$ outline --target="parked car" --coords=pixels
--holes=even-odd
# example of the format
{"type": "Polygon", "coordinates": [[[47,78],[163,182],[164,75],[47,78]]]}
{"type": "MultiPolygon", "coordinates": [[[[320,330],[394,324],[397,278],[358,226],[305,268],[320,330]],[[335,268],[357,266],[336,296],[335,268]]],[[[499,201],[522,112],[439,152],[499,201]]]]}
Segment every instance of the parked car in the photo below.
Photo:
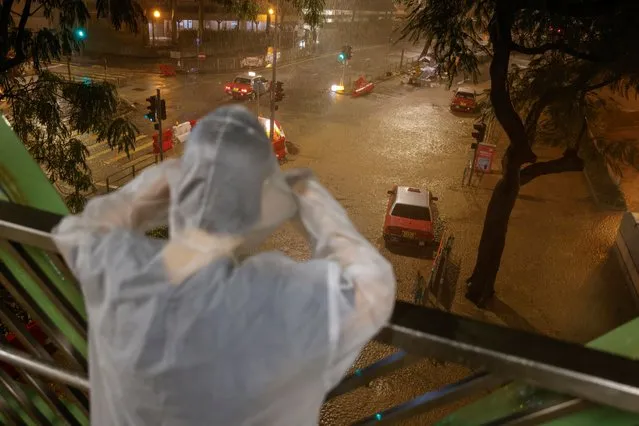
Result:
{"type": "Polygon", "coordinates": [[[403,244],[424,247],[434,242],[435,237],[433,224],[435,220],[431,206],[431,202],[438,200],[429,191],[412,187],[395,185],[393,189],[388,191],[388,199],[383,228],[383,237],[386,244],[403,244]]]}
{"type": "Polygon", "coordinates": [[[461,87],[455,90],[450,106],[450,110],[456,112],[475,112],[478,107],[477,105],[476,94],[474,90],[470,88],[465,87],[461,87]]]}
{"type": "Polygon", "coordinates": [[[236,76],[232,82],[226,83],[224,89],[226,93],[236,100],[245,99],[254,99],[259,95],[267,94],[269,87],[268,81],[262,76],[253,72],[249,72],[247,73],[236,76]]]}

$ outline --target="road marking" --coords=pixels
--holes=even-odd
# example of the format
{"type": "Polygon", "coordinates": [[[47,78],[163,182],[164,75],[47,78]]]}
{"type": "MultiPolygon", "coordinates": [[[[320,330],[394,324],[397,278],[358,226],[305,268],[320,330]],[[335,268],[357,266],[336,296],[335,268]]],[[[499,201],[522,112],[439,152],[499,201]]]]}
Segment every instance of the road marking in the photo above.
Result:
{"type": "MultiPolygon", "coordinates": [[[[109,165],[122,159],[127,157],[127,156],[126,152],[121,152],[115,156],[111,159],[105,161],[104,163],[105,165],[109,165]]],[[[144,149],[150,147],[153,143],[153,139],[149,137],[150,138],[149,142],[143,144],[136,147],[135,151],[130,152],[130,154],[132,154],[136,152],[139,152],[144,149]]]]}
{"type": "MultiPolygon", "coordinates": [[[[94,185],[102,187],[107,188],[107,186],[105,182],[95,182],[94,185]]],[[[117,189],[120,187],[117,185],[112,185],[110,184],[108,188],[111,189],[117,189]]]]}
{"type": "MultiPolygon", "coordinates": [[[[97,158],[101,157],[113,151],[109,146],[105,144],[103,148],[103,149],[100,150],[87,157],[87,160],[93,160],[97,158]]],[[[151,137],[148,135],[138,135],[136,138],[136,150],[141,148],[144,146],[137,146],[138,141],[151,137]]],[[[126,153],[124,153],[124,156],[126,156],[126,153]]]]}

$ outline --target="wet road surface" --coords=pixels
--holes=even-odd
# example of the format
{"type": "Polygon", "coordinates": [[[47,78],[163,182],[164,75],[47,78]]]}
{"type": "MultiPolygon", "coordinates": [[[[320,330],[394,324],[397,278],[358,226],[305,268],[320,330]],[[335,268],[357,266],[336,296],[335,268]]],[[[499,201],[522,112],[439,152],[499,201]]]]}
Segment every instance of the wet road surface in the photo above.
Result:
{"type": "MultiPolygon", "coordinates": [[[[523,189],[512,216],[506,249],[496,287],[498,299],[490,309],[481,312],[463,298],[462,282],[469,274],[473,264],[487,202],[498,176],[485,176],[477,188],[461,188],[460,183],[470,144],[473,118],[453,115],[448,109],[451,93],[444,87],[418,89],[401,85],[396,78],[379,84],[372,95],[356,99],[331,93],[327,90],[341,75],[335,60],[327,61],[323,66],[307,63],[282,68],[278,74],[285,83],[286,98],[280,105],[277,117],[289,138],[299,150],[282,168],[310,167],[347,210],[355,225],[394,265],[398,283],[398,299],[412,301],[414,280],[419,269],[428,274],[432,261],[390,252],[382,245],[381,230],[388,189],[397,184],[428,188],[439,198],[437,205],[441,222],[456,238],[453,254],[462,266],[453,312],[578,342],[586,342],[632,317],[634,309],[615,259],[608,254],[619,219],[618,215],[600,211],[594,205],[582,174],[575,173],[539,178],[523,189]]],[[[429,359],[413,365],[327,404],[322,414],[322,425],[343,425],[459,379],[470,371],[454,364],[435,365],[429,359]]],[[[192,99],[167,101],[170,116],[185,119],[204,114],[220,98],[217,84],[212,76],[209,89],[203,87],[204,76],[181,94],[192,99]]],[[[276,248],[299,260],[310,256],[305,241],[290,228],[285,228],[271,239],[266,248],[276,248]]],[[[371,342],[356,366],[366,365],[390,353],[392,349],[371,342]]],[[[423,425],[432,424],[455,406],[451,405],[416,418],[405,424],[423,425]]],[[[371,70],[362,54],[360,63],[353,61],[352,75],[371,70]]],[[[540,160],[558,155],[553,150],[538,150],[540,160]]],[[[127,164],[127,159],[116,159],[112,164],[127,164]]],[[[139,150],[135,155],[148,155],[139,150]]]]}
{"type": "MultiPolygon", "coordinates": [[[[461,188],[460,183],[471,139],[473,117],[453,115],[448,109],[451,93],[443,87],[418,89],[401,85],[396,79],[379,84],[371,96],[356,99],[325,93],[308,100],[304,111],[295,111],[283,103],[279,114],[288,135],[301,151],[282,167],[310,167],[345,207],[356,226],[394,265],[398,283],[397,298],[412,302],[416,274],[419,269],[427,276],[432,261],[389,252],[381,241],[381,229],[386,203],[386,191],[396,184],[427,188],[440,198],[436,203],[441,223],[455,236],[454,257],[462,266],[453,312],[504,325],[578,342],[585,342],[632,318],[634,309],[615,258],[608,255],[619,219],[618,215],[600,211],[595,207],[582,174],[577,173],[541,178],[524,187],[513,214],[502,266],[497,284],[497,300],[487,311],[480,311],[463,298],[463,280],[470,274],[489,196],[498,176],[485,175],[477,188],[461,188]]],[[[416,365],[375,381],[370,386],[339,398],[325,407],[322,424],[342,425],[462,378],[470,371],[454,364],[438,365],[425,359],[416,365]]],[[[274,238],[270,245],[302,260],[309,255],[304,241],[288,228],[274,238]]],[[[389,354],[393,350],[372,342],[364,352],[357,366],[361,367],[389,354]]],[[[406,423],[417,425],[432,424],[457,405],[451,405],[421,416],[406,423]]],[[[560,155],[552,150],[538,149],[541,159],[560,155]]],[[[304,77],[292,74],[291,81],[304,77]]]]}
{"type": "MultiPolygon", "coordinates": [[[[130,156],[112,151],[103,144],[88,143],[90,153],[89,165],[93,173],[94,180],[99,188],[104,188],[106,177],[111,176],[110,180],[122,184],[129,180],[120,178],[131,173],[131,166],[144,158],[143,164],[148,164],[152,148],[153,123],[144,119],[147,97],[155,94],[156,87],[160,89],[167,106],[167,119],[164,124],[164,129],[178,122],[199,118],[220,105],[237,102],[230,100],[223,90],[224,84],[245,71],[229,74],[178,75],[174,77],[163,77],[159,75],[127,70],[111,70],[109,76],[125,82],[124,86],[118,89],[119,95],[138,109],[131,115],[141,134],[136,142],[136,149],[130,156]]],[[[320,56],[278,66],[277,80],[284,82],[286,98],[280,105],[281,110],[289,109],[312,114],[313,99],[327,93],[332,84],[339,82],[343,67],[338,63],[336,54],[331,53],[320,56]]],[[[345,74],[345,80],[354,80],[360,75],[366,75],[370,78],[374,78],[391,69],[396,69],[402,59],[400,47],[375,46],[371,47],[354,48],[353,55],[345,74]]],[[[73,71],[77,76],[98,74],[98,67],[75,67],[73,71]]],[[[410,47],[405,51],[404,62],[417,57],[419,51],[410,47]]],[[[260,114],[268,115],[268,96],[260,101],[260,114]]],[[[258,102],[242,102],[256,113],[258,102]]],[[[270,80],[271,69],[255,71],[270,80]]],[[[168,153],[167,156],[180,155],[180,148],[168,153]]],[[[56,72],[64,72],[67,66],[59,66],[56,72]]]]}

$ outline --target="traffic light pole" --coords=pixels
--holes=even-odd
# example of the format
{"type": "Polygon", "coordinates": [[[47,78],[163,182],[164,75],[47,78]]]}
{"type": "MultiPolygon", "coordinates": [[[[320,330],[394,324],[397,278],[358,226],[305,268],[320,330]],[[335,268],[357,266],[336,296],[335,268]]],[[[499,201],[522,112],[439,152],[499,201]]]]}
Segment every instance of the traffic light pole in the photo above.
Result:
{"type": "Polygon", "coordinates": [[[340,86],[344,87],[345,71],[346,71],[347,61],[349,60],[345,60],[343,64],[343,69],[341,78],[340,82],[340,86]]]}
{"type": "Polygon", "coordinates": [[[156,93],[157,99],[155,115],[158,125],[158,139],[159,143],[160,161],[163,162],[163,136],[161,110],[161,104],[160,89],[158,88],[156,93]]]}
{"type": "Polygon", "coordinates": [[[468,186],[470,186],[472,181],[472,179],[474,172],[475,166],[477,159],[477,152],[479,143],[475,143],[475,147],[473,153],[473,157],[472,162],[470,166],[470,170],[468,182],[468,186]]]}
{"type": "Polygon", "coordinates": [[[279,33],[278,28],[277,21],[281,13],[280,6],[280,2],[281,1],[277,0],[275,9],[276,13],[274,21],[273,38],[273,51],[272,74],[272,79],[270,87],[270,125],[269,134],[272,143],[275,139],[274,131],[275,123],[275,86],[277,74],[276,74],[278,38],[279,33]]]}

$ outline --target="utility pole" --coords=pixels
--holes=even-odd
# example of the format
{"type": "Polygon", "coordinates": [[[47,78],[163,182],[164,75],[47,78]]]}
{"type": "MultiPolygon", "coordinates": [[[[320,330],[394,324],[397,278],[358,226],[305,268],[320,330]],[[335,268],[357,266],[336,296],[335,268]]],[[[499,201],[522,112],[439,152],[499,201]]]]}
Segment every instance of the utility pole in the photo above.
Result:
{"type": "Polygon", "coordinates": [[[162,163],[163,159],[163,138],[162,121],[161,106],[161,102],[160,89],[158,88],[156,93],[157,99],[157,104],[155,113],[158,126],[158,138],[159,142],[160,160],[162,163]]]}
{"type": "Polygon", "coordinates": [[[258,86],[257,95],[257,115],[259,118],[260,112],[260,97],[261,87],[258,86]]]}
{"type": "Polygon", "coordinates": [[[272,143],[275,138],[274,132],[275,122],[275,85],[277,74],[276,76],[277,53],[277,46],[279,38],[279,32],[277,23],[279,15],[281,17],[280,5],[280,1],[278,0],[276,2],[273,37],[273,53],[272,76],[272,80],[270,86],[270,125],[269,134],[272,143]]]}

